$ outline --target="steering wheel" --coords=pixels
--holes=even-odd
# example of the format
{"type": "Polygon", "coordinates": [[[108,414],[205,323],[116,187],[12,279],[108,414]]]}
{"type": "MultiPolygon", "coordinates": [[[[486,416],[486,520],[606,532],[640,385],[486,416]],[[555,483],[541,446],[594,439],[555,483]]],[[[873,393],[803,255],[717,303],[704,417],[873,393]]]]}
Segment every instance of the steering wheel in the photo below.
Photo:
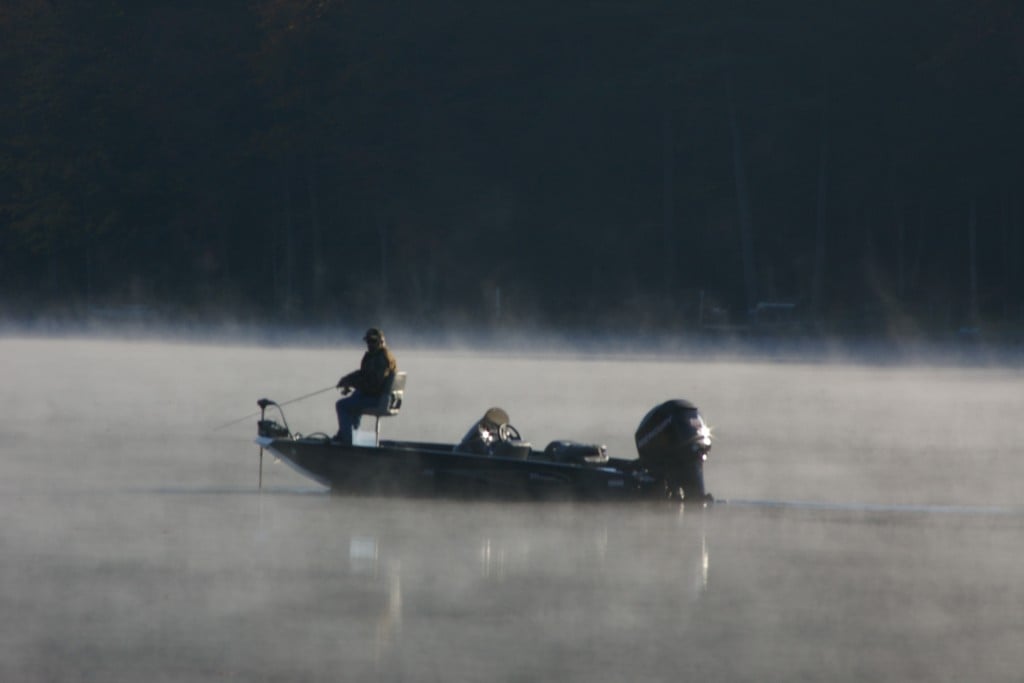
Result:
{"type": "Polygon", "coordinates": [[[502,442],[508,442],[514,440],[521,440],[521,436],[516,428],[510,424],[505,424],[499,425],[498,433],[499,437],[502,442]]]}

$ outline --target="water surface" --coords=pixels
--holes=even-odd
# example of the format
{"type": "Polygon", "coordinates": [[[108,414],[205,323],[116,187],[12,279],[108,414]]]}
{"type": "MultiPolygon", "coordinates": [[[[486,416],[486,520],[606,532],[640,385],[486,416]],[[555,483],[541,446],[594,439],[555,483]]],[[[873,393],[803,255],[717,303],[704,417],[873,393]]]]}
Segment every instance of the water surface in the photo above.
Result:
{"type": "MultiPolygon", "coordinates": [[[[520,354],[513,356],[395,348],[409,381],[403,413],[382,425],[387,437],[453,441],[489,406],[500,405],[535,446],[561,437],[606,443],[613,455],[633,456],[632,432],[647,409],[667,398],[689,398],[700,406],[717,436],[706,473],[709,490],[734,502],[701,511],[655,504],[512,504],[337,497],[279,463],[264,461],[262,493],[253,419],[222,426],[255,411],[259,396],[285,400],[327,387],[358,362],[359,349],[280,349],[92,340],[0,338],[0,366],[7,385],[0,420],[0,679],[14,681],[336,681],[535,681],[789,680],[1018,681],[1024,661],[1024,591],[1018,578],[1024,545],[1019,481],[1024,480],[1021,373],[1009,368],[901,367],[520,354]]],[[[304,432],[333,431],[333,391],[285,407],[292,428],[304,432]]]]}

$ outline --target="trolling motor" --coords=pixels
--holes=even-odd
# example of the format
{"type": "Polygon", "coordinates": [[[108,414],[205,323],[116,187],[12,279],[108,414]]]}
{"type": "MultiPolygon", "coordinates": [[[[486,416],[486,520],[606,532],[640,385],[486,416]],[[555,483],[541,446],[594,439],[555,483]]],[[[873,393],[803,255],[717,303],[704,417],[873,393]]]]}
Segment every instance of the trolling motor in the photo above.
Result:
{"type": "Polygon", "coordinates": [[[275,438],[286,438],[291,435],[281,406],[272,400],[265,398],[261,398],[256,402],[260,409],[260,418],[258,422],[258,435],[262,437],[275,438]],[[266,413],[268,408],[275,410],[280,420],[268,419],[266,413]]]}
{"type": "MultiPolygon", "coordinates": [[[[272,400],[266,398],[262,398],[257,401],[260,412],[260,418],[258,422],[258,433],[259,437],[276,438],[290,438],[291,434],[289,429],[281,406],[272,400]],[[280,422],[266,417],[267,408],[272,408],[280,418],[280,422]]],[[[264,449],[261,442],[259,453],[259,471],[258,488],[262,490],[263,453],[264,449]]]]}
{"type": "Polygon", "coordinates": [[[703,466],[711,447],[711,432],[695,405],[688,401],[677,399],[664,402],[647,413],[636,430],[635,440],[641,466],[648,470],[651,474],[664,480],[667,496],[680,498],[686,502],[710,502],[714,499],[704,488],[703,466]]]}

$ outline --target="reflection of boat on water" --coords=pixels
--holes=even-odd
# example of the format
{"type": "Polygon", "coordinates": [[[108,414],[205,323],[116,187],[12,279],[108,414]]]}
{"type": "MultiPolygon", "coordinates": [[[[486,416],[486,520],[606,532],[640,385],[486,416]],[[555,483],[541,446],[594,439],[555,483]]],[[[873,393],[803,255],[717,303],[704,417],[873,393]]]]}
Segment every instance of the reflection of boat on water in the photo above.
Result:
{"type": "Polygon", "coordinates": [[[347,502],[346,510],[363,511],[347,536],[336,538],[338,583],[345,590],[334,594],[338,600],[359,605],[365,637],[374,639],[374,652],[384,654],[406,641],[423,639],[425,629],[444,628],[446,621],[499,615],[506,624],[542,619],[536,627],[562,633],[561,626],[577,623],[581,603],[593,618],[616,624],[632,618],[658,620],[700,609],[709,591],[709,547],[706,523],[715,517],[709,510],[678,507],[679,513],[662,505],[608,506],[565,504],[509,507],[503,504],[474,503],[472,520],[449,520],[464,503],[443,501],[409,502],[396,514],[386,514],[393,502],[382,498],[347,502]],[[452,528],[445,538],[411,535],[406,523],[428,510],[452,528]]]}
{"type": "Polygon", "coordinates": [[[683,400],[667,401],[655,407],[644,417],[635,433],[639,459],[609,458],[604,446],[557,439],[540,451],[523,439],[502,408],[490,408],[457,443],[380,440],[379,418],[398,415],[404,397],[405,375],[397,372],[378,406],[364,413],[377,418],[374,432],[355,432],[352,445],[333,442],[325,433],[303,435],[291,432],[279,403],[261,398],[257,443],[302,473],[341,493],[460,496],[538,499],[682,499],[703,504],[711,500],[704,487],[703,466],[711,446],[711,433],[695,405],[683,400]]]}

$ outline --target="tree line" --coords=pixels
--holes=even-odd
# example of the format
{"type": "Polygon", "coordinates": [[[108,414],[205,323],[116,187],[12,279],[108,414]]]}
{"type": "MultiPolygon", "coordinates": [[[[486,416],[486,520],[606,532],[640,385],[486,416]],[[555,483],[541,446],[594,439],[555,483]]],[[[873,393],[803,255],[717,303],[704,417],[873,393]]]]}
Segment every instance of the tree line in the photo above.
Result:
{"type": "Polygon", "coordinates": [[[143,306],[173,316],[329,323],[400,318],[413,324],[538,324],[579,328],[625,325],[691,329],[750,325],[765,310],[825,331],[942,332],[966,328],[1019,330],[1024,322],[1022,191],[1024,144],[1024,9],[1014,0],[854,0],[688,3],[664,0],[489,3],[340,0],[255,0],[217,3],[13,0],[0,9],[0,313],[9,317],[49,313],[75,317],[110,306],[143,306]]]}

